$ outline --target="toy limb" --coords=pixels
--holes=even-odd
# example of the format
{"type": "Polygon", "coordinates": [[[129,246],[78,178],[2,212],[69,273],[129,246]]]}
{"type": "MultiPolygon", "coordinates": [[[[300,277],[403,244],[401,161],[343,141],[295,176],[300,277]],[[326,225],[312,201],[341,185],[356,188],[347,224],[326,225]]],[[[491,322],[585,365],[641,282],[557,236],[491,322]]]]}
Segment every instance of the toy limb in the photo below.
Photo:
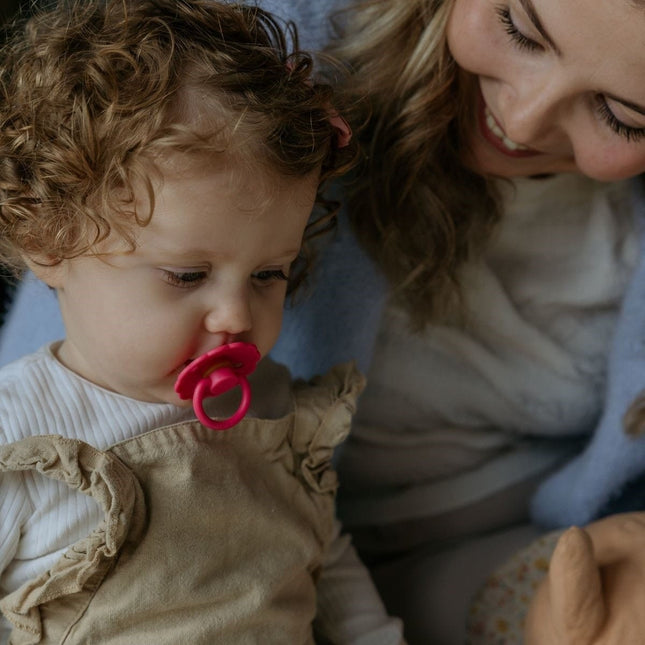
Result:
{"type": "Polygon", "coordinates": [[[645,604],[645,513],[630,513],[607,517],[582,529],[574,527],[566,531],[559,539],[552,557],[548,575],[538,588],[528,613],[525,625],[525,645],[635,645],[643,643],[645,631],[645,616],[642,609],[645,604]]]}

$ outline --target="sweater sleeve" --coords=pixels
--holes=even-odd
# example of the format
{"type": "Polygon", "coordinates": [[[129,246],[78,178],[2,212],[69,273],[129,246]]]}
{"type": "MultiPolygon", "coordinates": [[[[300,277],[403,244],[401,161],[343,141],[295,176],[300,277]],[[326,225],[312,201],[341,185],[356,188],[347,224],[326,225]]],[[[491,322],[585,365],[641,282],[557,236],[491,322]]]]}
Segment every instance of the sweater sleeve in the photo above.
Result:
{"type": "Polygon", "coordinates": [[[348,536],[340,534],[340,523],[336,522],[335,537],[327,556],[317,587],[318,594],[317,615],[314,625],[316,641],[319,645],[404,645],[402,625],[400,619],[388,616],[367,569],[359,559],[348,536]]]}
{"type": "Polygon", "coordinates": [[[5,645],[8,643],[8,639],[11,632],[8,621],[4,617],[0,615],[0,645],[5,645]]]}
{"type": "Polygon", "coordinates": [[[65,333],[56,295],[54,291],[41,282],[32,273],[28,272],[21,281],[3,325],[0,329],[0,366],[3,366],[25,355],[33,352],[43,345],[50,342],[64,337],[65,333]]]}
{"type": "MultiPolygon", "coordinates": [[[[2,474],[0,465],[0,595],[0,600],[7,592],[2,583],[4,577],[3,574],[14,558],[18,549],[23,526],[31,514],[31,504],[28,498],[24,493],[24,487],[22,483],[22,473],[8,472],[2,474]]],[[[11,630],[8,621],[0,614],[0,645],[7,642],[11,630]]]]}
{"type": "Polygon", "coordinates": [[[624,297],[609,353],[604,409],[590,441],[584,450],[541,484],[533,498],[531,510],[533,521],[546,528],[566,527],[572,524],[582,525],[609,513],[625,510],[643,509],[642,483],[638,485],[629,509],[620,508],[620,495],[629,490],[627,485],[645,477],[645,436],[631,436],[623,430],[623,416],[632,402],[642,393],[645,386],[645,345],[643,332],[645,312],[645,196],[640,182],[635,182],[634,186],[640,238],[640,258],[624,297]]]}
{"type": "MultiPolygon", "coordinates": [[[[352,233],[348,220],[341,209],[336,230],[322,237],[315,265],[308,283],[286,307],[282,332],[277,345],[272,354],[278,362],[288,365],[294,377],[309,378],[314,375],[327,372],[333,365],[353,360],[364,373],[369,365],[385,302],[387,291],[385,278],[360,246],[352,233]]],[[[297,27],[301,48],[315,52],[323,49],[333,34],[332,15],[349,5],[348,0],[256,0],[261,7],[273,13],[280,19],[293,21],[297,27]]],[[[339,180],[324,196],[343,204],[345,197],[339,180]]]]}
{"type": "MultiPolygon", "coordinates": [[[[282,333],[272,354],[278,362],[288,365],[294,377],[309,378],[314,375],[327,372],[333,365],[354,359],[362,371],[367,372],[386,299],[387,289],[385,278],[360,246],[352,233],[348,220],[341,209],[336,230],[322,237],[315,265],[308,284],[295,295],[294,303],[288,303],[285,312],[282,333]]],[[[331,16],[350,4],[347,0],[257,0],[259,5],[281,19],[293,21],[297,27],[301,48],[315,52],[323,49],[333,34],[331,16]]],[[[345,197],[340,180],[325,195],[343,205],[345,197]]]]}
{"type": "Polygon", "coordinates": [[[280,19],[293,22],[297,27],[299,38],[299,44],[302,49],[315,52],[323,49],[328,42],[332,33],[330,18],[334,12],[341,9],[348,4],[348,0],[317,0],[313,2],[309,0],[256,0],[258,5],[280,19]]]}
{"type": "MultiPolygon", "coordinates": [[[[387,298],[387,284],[384,276],[362,249],[352,232],[346,217],[341,212],[336,230],[322,238],[315,265],[307,285],[303,286],[303,293],[295,293],[295,302],[286,304],[282,330],[272,355],[277,361],[287,365],[295,377],[307,379],[316,374],[326,373],[334,365],[353,360],[364,374],[368,371],[387,298]]],[[[342,200],[341,187],[336,186],[333,198],[342,200]]]]}

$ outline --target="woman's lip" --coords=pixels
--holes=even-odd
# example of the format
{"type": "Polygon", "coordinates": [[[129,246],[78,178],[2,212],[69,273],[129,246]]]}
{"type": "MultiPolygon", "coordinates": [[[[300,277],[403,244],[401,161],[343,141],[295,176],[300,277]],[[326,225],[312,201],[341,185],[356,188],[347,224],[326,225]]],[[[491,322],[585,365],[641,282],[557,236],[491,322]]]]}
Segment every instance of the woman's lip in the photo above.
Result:
{"type": "Polygon", "coordinates": [[[505,134],[487,105],[482,95],[480,94],[480,102],[478,113],[479,124],[483,137],[494,147],[503,154],[507,156],[516,158],[536,156],[542,154],[538,151],[516,143],[509,139],[505,134]]]}

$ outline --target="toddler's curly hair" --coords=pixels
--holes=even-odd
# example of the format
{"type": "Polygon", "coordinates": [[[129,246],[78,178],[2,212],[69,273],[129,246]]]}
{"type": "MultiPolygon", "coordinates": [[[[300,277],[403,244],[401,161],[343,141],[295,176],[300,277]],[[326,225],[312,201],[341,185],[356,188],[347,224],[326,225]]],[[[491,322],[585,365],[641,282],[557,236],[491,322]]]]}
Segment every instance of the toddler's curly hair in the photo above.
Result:
{"type": "MultiPolygon", "coordinates": [[[[136,213],[132,207],[133,182],[144,179],[151,193],[150,162],[170,151],[209,155],[232,151],[250,164],[287,176],[302,177],[322,167],[321,181],[345,171],[357,154],[351,145],[340,150],[330,116],[333,95],[330,85],[312,81],[312,56],[299,51],[295,26],[283,26],[261,8],[204,0],[61,0],[17,27],[0,53],[0,263],[20,273],[24,256],[44,258],[52,264],[87,253],[114,230],[134,246],[133,225],[145,226],[151,213],[136,213]]],[[[326,221],[334,216],[329,203],[326,221]]]]}

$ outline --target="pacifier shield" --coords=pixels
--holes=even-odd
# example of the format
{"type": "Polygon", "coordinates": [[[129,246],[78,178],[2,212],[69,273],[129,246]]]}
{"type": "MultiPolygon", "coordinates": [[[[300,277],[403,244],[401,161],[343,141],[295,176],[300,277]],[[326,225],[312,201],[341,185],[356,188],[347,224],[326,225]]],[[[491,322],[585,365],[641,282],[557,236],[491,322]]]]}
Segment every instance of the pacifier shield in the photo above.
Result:
{"type": "Polygon", "coordinates": [[[251,398],[250,386],[246,377],[255,369],[260,358],[260,353],[255,345],[241,342],[237,342],[220,346],[204,354],[193,361],[182,370],[175,383],[175,390],[182,400],[192,399],[194,410],[198,419],[207,427],[218,430],[228,429],[240,421],[249,409],[251,398]],[[239,385],[242,391],[242,399],[236,412],[229,418],[220,420],[209,417],[202,408],[204,399],[220,395],[239,385]]]}

